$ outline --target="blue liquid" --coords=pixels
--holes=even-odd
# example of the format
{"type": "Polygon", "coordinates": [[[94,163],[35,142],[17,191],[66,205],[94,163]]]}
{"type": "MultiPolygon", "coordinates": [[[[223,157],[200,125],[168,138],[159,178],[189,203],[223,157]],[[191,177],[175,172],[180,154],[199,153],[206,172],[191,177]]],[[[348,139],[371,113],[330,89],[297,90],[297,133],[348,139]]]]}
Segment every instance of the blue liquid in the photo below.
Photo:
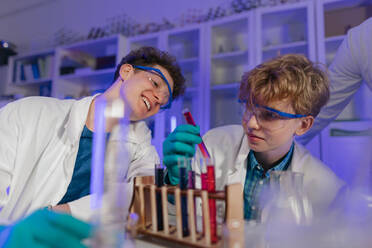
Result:
{"type": "MultiPolygon", "coordinates": [[[[160,192],[156,192],[156,200],[157,218],[157,227],[158,231],[160,231],[164,229],[163,222],[163,216],[162,205],[161,203],[162,201],[160,192]]],[[[163,168],[155,168],[155,182],[157,187],[159,187],[163,186],[164,180],[164,172],[163,168]]]]}
{"type": "MultiPolygon", "coordinates": [[[[182,226],[183,236],[187,236],[189,235],[188,224],[187,205],[187,196],[181,196],[181,202],[182,220],[182,226]]],[[[181,167],[180,170],[180,189],[182,190],[186,190],[187,188],[188,181],[187,180],[187,168],[181,167]]]]}

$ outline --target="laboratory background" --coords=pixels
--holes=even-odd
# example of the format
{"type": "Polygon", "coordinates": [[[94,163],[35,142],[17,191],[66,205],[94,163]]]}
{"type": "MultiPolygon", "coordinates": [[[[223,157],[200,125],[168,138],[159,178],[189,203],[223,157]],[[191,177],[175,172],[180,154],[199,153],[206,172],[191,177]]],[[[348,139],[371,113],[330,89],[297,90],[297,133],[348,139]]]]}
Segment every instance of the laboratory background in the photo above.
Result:
{"type": "MultiPolygon", "coordinates": [[[[333,59],[348,30],[360,24],[372,16],[372,1],[364,0],[189,0],[138,0],[134,1],[122,0],[17,0],[2,0],[0,8],[0,106],[27,96],[50,96],[62,99],[78,99],[104,91],[112,84],[115,67],[129,51],[144,46],[152,46],[168,51],[176,57],[186,79],[187,88],[185,95],[173,103],[172,108],[145,120],[152,132],[152,141],[161,156],[162,143],[177,125],[185,123],[181,110],[188,108],[193,114],[196,123],[200,125],[201,135],[218,126],[241,123],[241,111],[237,96],[242,74],[258,65],[276,56],[291,53],[303,54],[311,60],[329,66],[333,59]]],[[[341,114],[306,146],[314,156],[321,160],[346,182],[352,185],[362,174],[372,176],[372,169],[359,168],[358,164],[364,164],[371,152],[370,141],[372,121],[372,92],[364,83],[341,114]]]]}
{"type": "MultiPolygon", "coordinates": [[[[167,50],[178,59],[187,80],[187,94],[170,109],[146,121],[153,131],[153,142],[161,155],[161,143],[174,126],[183,122],[181,111],[186,107],[191,109],[203,133],[212,128],[228,124],[239,124],[241,117],[237,95],[241,75],[258,64],[280,54],[295,53],[304,54],[313,61],[330,64],[348,29],[358,25],[372,15],[372,1],[352,0],[266,0],[256,1],[234,0],[174,1],[170,0],[154,1],[147,0],[129,1],[112,0],[107,2],[102,1],[42,0],[18,1],[4,0],[0,9],[0,39],[6,42],[1,49],[0,84],[1,106],[12,100],[31,95],[53,96],[59,98],[80,98],[105,90],[111,83],[115,65],[128,51],[145,45],[167,50]],[[16,56],[8,57],[16,52],[16,56]]],[[[313,154],[331,167],[338,167],[337,174],[346,181],[351,181],[355,175],[355,167],[349,165],[351,160],[355,165],[364,157],[363,149],[355,149],[366,145],[372,112],[372,93],[363,85],[349,104],[336,120],[312,140],[307,147],[313,154]]]]}

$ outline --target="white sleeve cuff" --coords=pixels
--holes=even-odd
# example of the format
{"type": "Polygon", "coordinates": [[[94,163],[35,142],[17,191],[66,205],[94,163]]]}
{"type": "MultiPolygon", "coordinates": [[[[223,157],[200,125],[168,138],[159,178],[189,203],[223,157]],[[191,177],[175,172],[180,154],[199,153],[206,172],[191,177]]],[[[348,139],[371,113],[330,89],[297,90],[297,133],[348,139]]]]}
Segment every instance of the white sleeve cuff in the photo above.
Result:
{"type": "Polygon", "coordinates": [[[91,198],[90,195],[88,195],[81,198],[68,203],[69,206],[71,211],[71,215],[79,219],[86,221],[90,221],[92,217],[93,213],[93,210],[91,209],[90,202],[91,198]]]}

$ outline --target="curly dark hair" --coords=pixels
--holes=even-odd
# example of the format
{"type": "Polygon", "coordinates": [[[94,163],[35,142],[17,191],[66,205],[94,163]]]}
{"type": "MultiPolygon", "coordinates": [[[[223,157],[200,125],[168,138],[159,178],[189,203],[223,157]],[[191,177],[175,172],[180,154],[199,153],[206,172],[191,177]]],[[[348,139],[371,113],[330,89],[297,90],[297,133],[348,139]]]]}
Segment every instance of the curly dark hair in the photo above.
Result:
{"type": "Polygon", "coordinates": [[[139,65],[144,66],[150,66],[159,65],[165,68],[168,72],[172,78],[174,82],[174,87],[172,95],[173,99],[175,99],[179,96],[184,94],[185,90],[185,79],[178,64],[173,56],[166,52],[153,47],[142,47],[136,50],[133,50],[123,58],[117,66],[114,77],[115,82],[119,76],[120,69],[123,64],[139,65]]]}

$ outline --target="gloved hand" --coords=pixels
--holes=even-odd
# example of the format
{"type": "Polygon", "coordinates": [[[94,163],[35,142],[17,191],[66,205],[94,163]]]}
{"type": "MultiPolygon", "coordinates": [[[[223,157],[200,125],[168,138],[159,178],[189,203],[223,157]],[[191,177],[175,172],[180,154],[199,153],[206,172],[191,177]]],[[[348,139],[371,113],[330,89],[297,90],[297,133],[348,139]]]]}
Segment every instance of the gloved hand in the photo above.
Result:
{"type": "Polygon", "coordinates": [[[200,131],[200,127],[187,124],[179,126],[167,137],[163,143],[163,162],[166,166],[168,170],[168,177],[171,184],[175,185],[179,183],[179,178],[178,159],[181,157],[193,157],[196,151],[195,144],[199,144],[203,141],[199,135],[200,131]]]}
{"type": "Polygon", "coordinates": [[[46,209],[36,211],[29,216],[11,226],[6,227],[0,231],[0,246],[8,248],[26,247],[30,248],[43,247],[70,247],[74,248],[87,247],[81,243],[82,239],[89,237],[92,233],[92,226],[67,214],[53,212],[46,209]],[[5,243],[1,242],[5,240],[5,243]]]}

